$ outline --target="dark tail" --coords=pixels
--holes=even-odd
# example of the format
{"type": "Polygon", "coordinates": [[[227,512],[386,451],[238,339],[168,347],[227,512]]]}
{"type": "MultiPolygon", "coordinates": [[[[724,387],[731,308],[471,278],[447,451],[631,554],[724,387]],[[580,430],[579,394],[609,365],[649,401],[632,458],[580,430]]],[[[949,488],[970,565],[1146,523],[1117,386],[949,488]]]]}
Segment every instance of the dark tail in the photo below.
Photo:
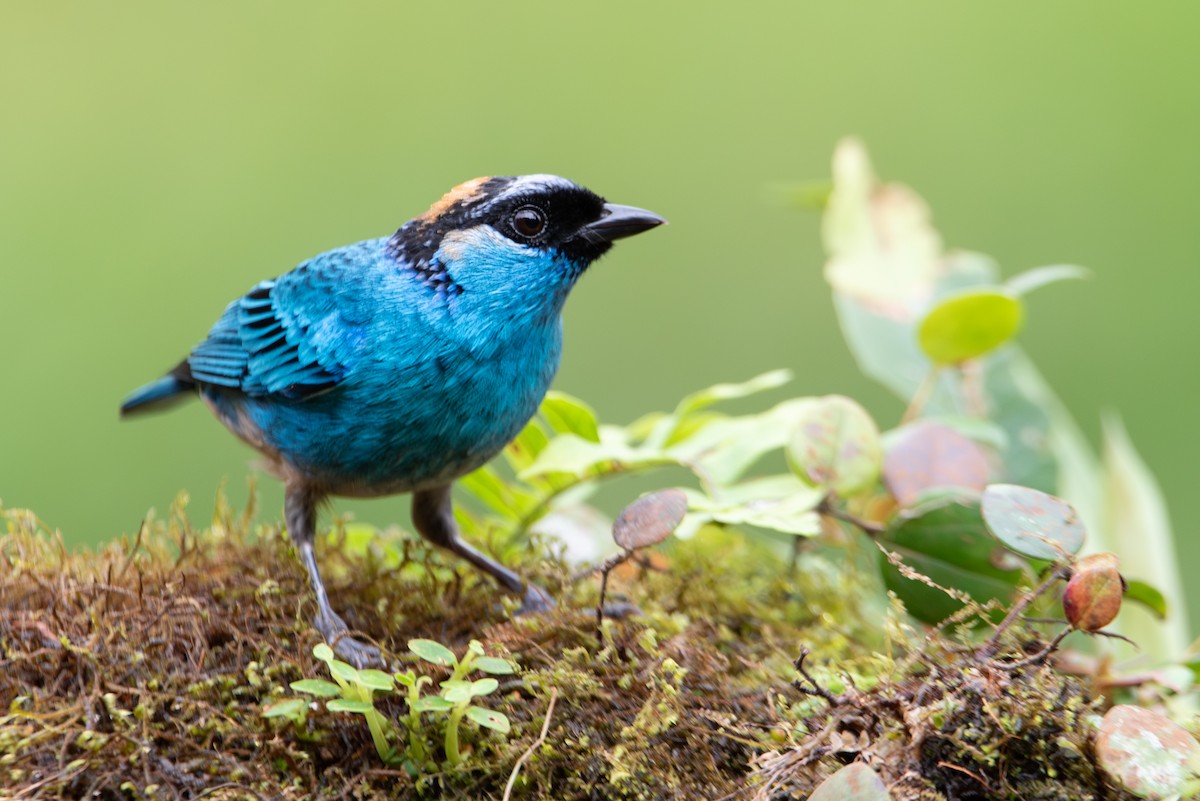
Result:
{"type": "Polygon", "coordinates": [[[197,386],[192,377],[186,359],[168,374],[157,380],[138,388],[125,399],[120,408],[121,418],[145,412],[165,410],[194,392],[197,386]]]}

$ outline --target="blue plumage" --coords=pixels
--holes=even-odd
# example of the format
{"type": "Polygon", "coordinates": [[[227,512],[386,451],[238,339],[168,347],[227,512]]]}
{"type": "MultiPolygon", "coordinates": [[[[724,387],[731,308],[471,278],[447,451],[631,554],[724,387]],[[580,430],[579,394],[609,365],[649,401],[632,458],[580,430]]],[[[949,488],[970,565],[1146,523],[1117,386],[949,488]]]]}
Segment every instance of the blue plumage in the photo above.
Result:
{"type": "Polygon", "coordinates": [[[276,279],[264,281],[228,306],[208,335],[170,374],[134,392],[122,405],[122,414],[160,407],[173,397],[197,391],[227,428],[264,453],[287,487],[285,514],[318,598],[317,627],[344,657],[360,665],[379,661],[378,651],[346,636],[347,626],[330,608],[311,550],[316,504],[327,495],[371,496],[414,491],[413,515],[418,531],[484,569],[534,606],[549,603],[545,594],[459,540],[449,504],[449,483],[488,460],[518,433],[537,408],[556,371],[561,350],[561,310],[568,293],[582,272],[616,240],[661,224],[662,219],[643,210],[611,204],[563,178],[538,176],[475,179],[454,189],[428,211],[389,236],[325,252],[276,279]]]}

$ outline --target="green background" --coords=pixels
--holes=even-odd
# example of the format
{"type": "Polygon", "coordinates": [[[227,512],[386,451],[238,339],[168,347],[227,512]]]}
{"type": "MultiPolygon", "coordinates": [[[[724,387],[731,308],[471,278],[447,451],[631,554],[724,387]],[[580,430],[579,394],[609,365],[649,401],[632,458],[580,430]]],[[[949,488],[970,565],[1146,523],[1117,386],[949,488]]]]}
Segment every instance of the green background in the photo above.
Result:
{"type": "MultiPolygon", "coordinates": [[[[323,249],[390,232],[458,182],[478,175],[547,172],[565,174],[619,202],[642,205],[668,216],[671,227],[623,244],[588,275],[567,307],[565,360],[556,386],[590,400],[606,419],[627,420],[707,384],[786,365],[797,371],[794,393],[844,393],[863,399],[885,423],[898,419],[900,404],[859,374],[841,340],[823,279],[817,217],[781,203],[780,182],[827,177],[832,146],[845,133],[863,136],[882,175],[911,184],[929,201],[947,244],[992,254],[1009,274],[1040,264],[1072,261],[1092,268],[1094,280],[1054,287],[1034,295],[1022,342],[1095,441],[1100,410],[1116,408],[1167,492],[1182,558],[1196,563],[1197,378],[1192,347],[1198,335],[1200,110],[1196,40],[1199,5],[1100,2],[744,3],[166,3],[8,3],[0,16],[0,496],[7,506],[32,507],[72,543],[95,542],[135,530],[149,506],[163,509],[186,487],[201,518],[224,477],[235,501],[244,498],[250,455],[196,403],[169,415],[120,424],[115,411],[125,393],[175,364],[236,294],[323,249]]],[[[360,518],[383,524],[405,516],[402,499],[347,504],[360,518]]],[[[276,515],[281,494],[265,480],[264,515],[276,515]]]]}

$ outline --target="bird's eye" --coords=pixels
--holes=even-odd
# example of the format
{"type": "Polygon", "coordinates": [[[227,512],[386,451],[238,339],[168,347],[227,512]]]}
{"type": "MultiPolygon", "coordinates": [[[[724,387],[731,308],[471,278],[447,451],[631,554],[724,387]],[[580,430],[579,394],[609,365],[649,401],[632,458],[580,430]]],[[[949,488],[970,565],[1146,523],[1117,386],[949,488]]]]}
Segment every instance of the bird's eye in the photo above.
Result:
{"type": "Polygon", "coordinates": [[[546,215],[542,210],[534,206],[523,206],[515,211],[512,217],[512,227],[520,236],[528,238],[534,238],[543,232],[546,226],[546,215]]]}

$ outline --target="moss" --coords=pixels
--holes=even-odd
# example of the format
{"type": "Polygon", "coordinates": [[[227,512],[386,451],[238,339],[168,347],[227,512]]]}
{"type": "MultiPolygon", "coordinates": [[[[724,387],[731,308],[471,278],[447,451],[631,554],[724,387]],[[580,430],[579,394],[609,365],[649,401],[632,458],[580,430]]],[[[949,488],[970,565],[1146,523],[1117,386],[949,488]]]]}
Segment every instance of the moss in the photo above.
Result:
{"type": "MultiPolygon", "coordinates": [[[[463,765],[416,778],[379,760],[361,715],[329,713],[317,702],[298,720],[263,717],[264,706],[295,695],[288,686],[298,678],[328,675],[310,654],[319,636],[306,624],[313,607],[302,569],[276,528],[251,526],[251,516],[219,507],[211,530],[195,532],[180,509],[138,536],[96,552],[70,553],[28,513],[7,511],[8,533],[0,542],[0,702],[0,796],[118,798],[501,798],[516,762],[529,752],[513,785],[513,799],[802,798],[820,778],[848,760],[866,758],[887,776],[895,798],[1100,798],[1089,752],[1086,718],[1100,709],[1085,687],[1048,669],[1005,672],[905,629],[895,613],[882,623],[871,571],[859,571],[844,550],[804,552],[794,572],[773,551],[739,535],[713,528],[667,549],[662,570],[621,569],[609,589],[639,606],[641,615],[595,624],[596,581],[571,581],[571,568],[535,545],[516,567],[553,590],[560,608],[538,617],[516,618],[491,585],[455,560],[398,531],[364,539],[340,526],[322,554],[334,603],[355,627],[392,653],[403,655],[407,639],[428,636],[461,652],[471,638],[519,662],[522,671],[487,701],[514,724],[508,737],[465,726],[463,765]],[[820,657],[811,675],[836,702],[793,687],[793,661],[805,645],[820,657]],[[544,742],[536,747],[552,693],[556,699],[544,742]]],[[[386,696],[376,706],[394,720],[405,712],[400,699],[386,696]]]]}

